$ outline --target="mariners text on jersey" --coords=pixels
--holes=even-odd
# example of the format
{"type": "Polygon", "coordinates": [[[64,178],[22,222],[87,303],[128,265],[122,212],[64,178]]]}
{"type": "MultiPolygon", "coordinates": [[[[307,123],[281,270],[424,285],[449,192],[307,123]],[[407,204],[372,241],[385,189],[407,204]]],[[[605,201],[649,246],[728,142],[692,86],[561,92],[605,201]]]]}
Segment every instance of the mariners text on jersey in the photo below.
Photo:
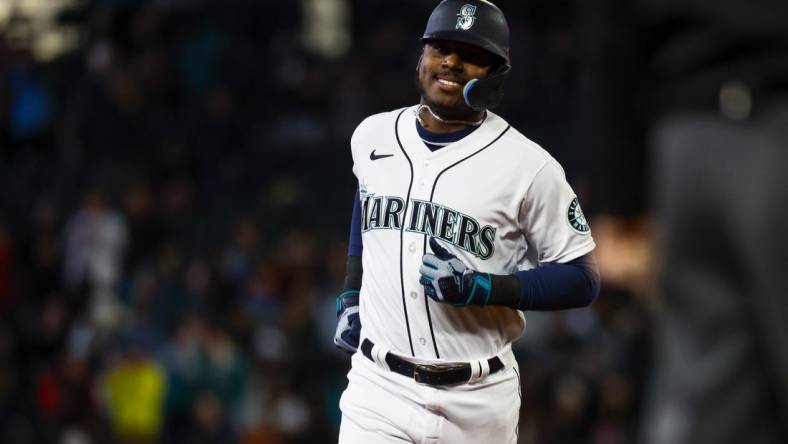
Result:
{"type": "Polygon", "coordinates": [[[477,220],[470,216],[453,209],[431,202],[414,199],[410,199],[410,207],[405,211],[404,199],[394,196],[377,196],[367,195],[362,198],[362,216],[363,220],[362,231],[366,232],[375,229],[394,229],[398,230],[402,228],[404,215],[409,214],[405,230],[441,238],[482,259],[488,259],[494,252],[494,242],[496,229],[490,225],[482,226],[477,220]]]}

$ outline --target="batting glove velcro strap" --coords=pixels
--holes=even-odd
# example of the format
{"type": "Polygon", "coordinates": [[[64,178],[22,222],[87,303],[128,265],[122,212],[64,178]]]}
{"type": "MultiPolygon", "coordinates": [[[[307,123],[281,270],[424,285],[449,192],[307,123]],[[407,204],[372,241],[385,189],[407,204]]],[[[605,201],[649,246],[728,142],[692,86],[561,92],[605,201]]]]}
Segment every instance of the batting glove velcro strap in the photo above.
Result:
{"type": "Polygon", "coordinates": [[[430,238],[430,246],[434,254],[425,254],[422,259],[422,264],[419,270],[421,275],[420,280],[426,294],[434,300],[451,304],[457,307],[462,307],[468,305],[485,305],[489,302],[491,290],[491,276],[487,273],[482,273],[469,269],[463,262],[440,245],[435,238],[430,238]]]}
{"type": "Polygon", "coordinates": [[[334,343],[339,349],[351,354],[355,353],[358,347],[361,327],[359,312],[359,291],[354,290],[344,292],[337,297],[336,304],[337,314],[338,320],[334,338],[334,343]]]}

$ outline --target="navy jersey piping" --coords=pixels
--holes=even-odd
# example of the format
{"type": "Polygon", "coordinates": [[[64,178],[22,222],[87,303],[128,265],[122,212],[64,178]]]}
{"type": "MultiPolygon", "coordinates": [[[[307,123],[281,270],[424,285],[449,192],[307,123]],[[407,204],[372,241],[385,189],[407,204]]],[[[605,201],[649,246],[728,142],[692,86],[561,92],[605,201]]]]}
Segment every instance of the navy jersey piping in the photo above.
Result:
{"type": "MultiPolygon", "coordinates": [[[[406,328],[408,336],[409,344],[412,356],[415,357],[407,310],[405,295],[404,280],[404,275],[403,271],[404,265],[404,229],[406,225],[403,223],[400,229],[400,272],[401,292],[403,309],[405,317],[406,328]]],[[[398,129],[398,123],[402,115],[406,111],[407,107],[399,113],[395,121],[394,126],[396,139],[400,149],[410,165],[410,180],[405,204],[405,208],[408,208],[412,187],[414,174],[413,171],[413,165],[401,142],[398,129]]]]}
{"type": "MultiPolygon", "coordinates": [[[[448,166],[437,175],[433,184],[430,196],[430,202],[433,202],[433,200],[438,181],[443,174],[450,169],[490,147],[502,137],[512,126],[508,125],[501,133],[485,146],[467,156],[448,166]]],[[[429,304],[429,298],[425,293],[425,303],[432,341],[437,359],[440,359],[440,357],[430,315],[429,304]]],[[[427,235],[425,233],[423,243],[423,254],[426,254],[427,235]]]]}

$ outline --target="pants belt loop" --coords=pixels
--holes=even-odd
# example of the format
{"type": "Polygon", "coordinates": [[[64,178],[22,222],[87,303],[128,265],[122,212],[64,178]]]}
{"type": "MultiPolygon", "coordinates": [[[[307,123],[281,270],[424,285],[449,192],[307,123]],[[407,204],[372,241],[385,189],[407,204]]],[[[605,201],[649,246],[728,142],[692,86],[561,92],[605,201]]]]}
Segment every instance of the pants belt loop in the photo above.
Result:
{"type": "Polygon", "coordinates": [[[485,359],[480,360],[470,361],[471,371],[471,375],[468,381],[469,385],[480,381],[486,378],[490,374],[490,370],[489,361],[485,359]]]}
{"type": "Polygon", "coordinates": [[[388,352],[377,344],[374,344],[371,351],[371,355],[376,363],[387,371],[391,370],[385,358],[388,352]]]}

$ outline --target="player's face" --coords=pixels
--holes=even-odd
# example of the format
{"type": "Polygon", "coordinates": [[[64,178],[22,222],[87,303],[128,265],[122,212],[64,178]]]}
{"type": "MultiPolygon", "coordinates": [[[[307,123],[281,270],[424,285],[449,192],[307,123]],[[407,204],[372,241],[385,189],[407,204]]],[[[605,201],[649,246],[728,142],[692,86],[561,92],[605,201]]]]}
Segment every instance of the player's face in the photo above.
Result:
{"type": "Polygon", "coordinates": [[[418,72],[418,83],[423,100],[435,111],[448,117],[468,114],[473,111],[464,103],[463,90],[465,84],[472,79],[486,77],[496,60],[494,55],[480,48],[463,43],[443,40],[432,40],[424,45],[422,57],[418,72]]]}

